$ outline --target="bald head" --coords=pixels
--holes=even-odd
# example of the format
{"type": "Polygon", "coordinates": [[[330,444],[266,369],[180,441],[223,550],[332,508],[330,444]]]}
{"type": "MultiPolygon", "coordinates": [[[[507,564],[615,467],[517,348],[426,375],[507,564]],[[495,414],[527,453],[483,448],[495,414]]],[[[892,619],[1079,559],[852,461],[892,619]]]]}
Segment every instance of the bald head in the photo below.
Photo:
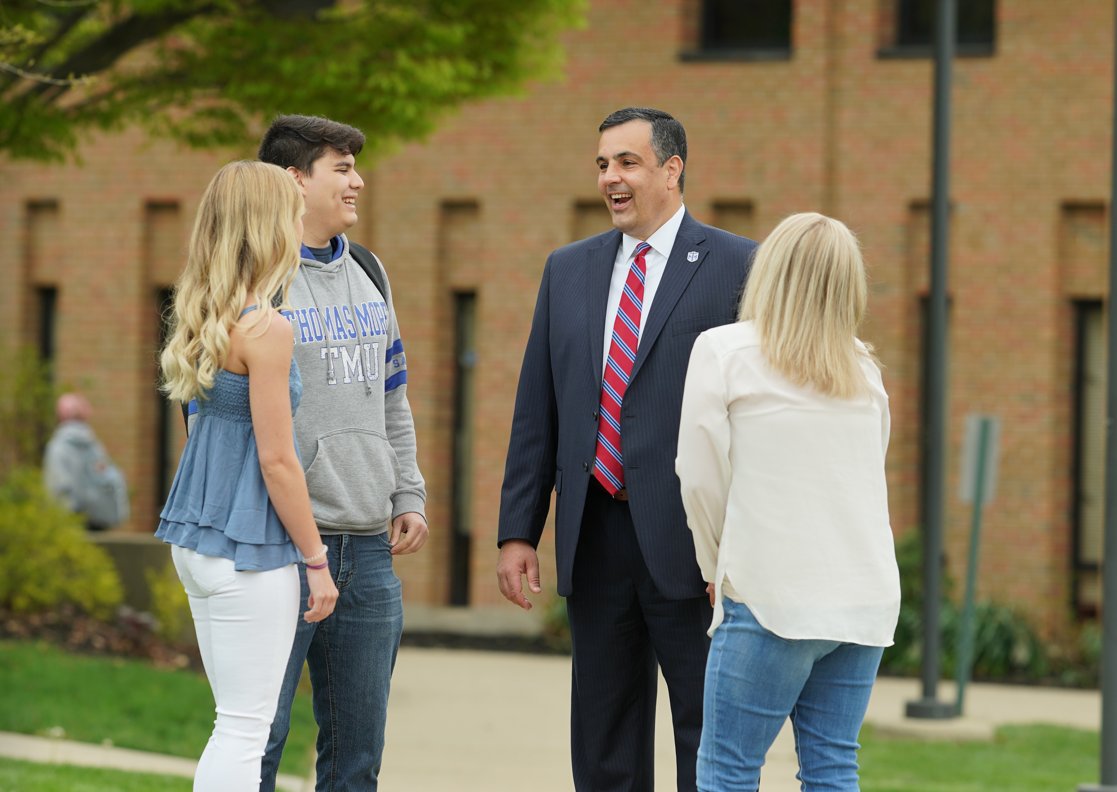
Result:
{"type": "Polygon", "coordinates": [[[59,422],[74,421],[88,421],[91,416],[92,410],[90,403],[84,396],[74,393],[67,393],[59,397],[56,406],[56,414],[59,422]]]}

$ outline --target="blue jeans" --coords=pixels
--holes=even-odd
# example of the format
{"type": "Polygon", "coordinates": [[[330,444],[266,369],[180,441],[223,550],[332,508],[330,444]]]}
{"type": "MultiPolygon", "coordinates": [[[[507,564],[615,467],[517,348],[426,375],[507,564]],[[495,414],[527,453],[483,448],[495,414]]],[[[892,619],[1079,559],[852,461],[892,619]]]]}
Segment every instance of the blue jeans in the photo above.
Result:
{"type": "Polygon", "coordinates": [[[281,754],[289,731],[291,707],[305,661],[309,668],[313,694],[313,709],[318,728],[315,792],[366,792],[376,790],[384,744],[389,688],[403,626],[401,585],[393,569],[387,533],[372,536],[356,535],[322,536],[339,595],[334,612],[320,623],[308,624],[302,618],[309,592],[301,565],[302,587],[298,627],[262,765],[260,792],[273,792],[281,754]]]}
{"type": "Polygon", "coordinates": [[[883,651],[882,647],[870,647],[825,640],[786,640],[770,632],[757,623],[747,605],[724,599],[725,619],[714,634],[708,658],[704,697],[704,720],[697,767],[698,788],[704,792],[757,791],[764,758],[788,716],[792,722],[800,769],[798,777],[804,792],[854,792],[858,791],[858,738],[883,651]]]}

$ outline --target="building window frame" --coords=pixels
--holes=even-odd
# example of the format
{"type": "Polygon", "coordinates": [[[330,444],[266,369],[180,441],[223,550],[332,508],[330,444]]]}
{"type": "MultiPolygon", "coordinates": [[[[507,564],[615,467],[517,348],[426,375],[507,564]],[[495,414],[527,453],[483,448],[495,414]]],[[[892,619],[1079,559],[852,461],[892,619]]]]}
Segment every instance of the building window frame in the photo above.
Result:
{"type": "MultiPolygon", "coordinates": [[[[885,43],[878,49],[877,56],[882,59],[922,59],[934,57],[934,18],[938,0],[888,0],[881,22],[885,43]]],[[[955,44],[955,55],[962,58],[973,57],[990,57],[996,55],[997,25],[997,0],[969,0],[957,6],[957,34],[955,44]]]]}
{"type": "Polygon", "coordinates": [[[790,0],[697,0],[692,7],[697,19],[695,47],[680,53],[681,61],[775,61],[790,60],[793,53],[794,27],[794,3],[790,0]],[[724,36],[724,15],[727,10],[737,10],[745,4],[752,6],[766,6],[755,10],[768,20],[768,24],[776,26],[770,29],[766,37],[757,36],[754,41],[742,40],[733,41],[724,36]]]}

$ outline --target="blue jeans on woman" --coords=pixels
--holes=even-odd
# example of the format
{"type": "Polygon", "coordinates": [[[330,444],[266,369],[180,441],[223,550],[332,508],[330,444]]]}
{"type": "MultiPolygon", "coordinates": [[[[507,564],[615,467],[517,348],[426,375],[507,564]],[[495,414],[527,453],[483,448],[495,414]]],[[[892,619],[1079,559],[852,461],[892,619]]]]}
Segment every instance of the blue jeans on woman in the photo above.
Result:
{"type": "Polygon", "coordinates": [[[761,627],[747,606],[726,598],[724,602],[725,618],[713,635],[706,671],[703,727],[697,766],[698,789],[704,792],[756,791],[759,787],[761,766],[784,721],[791,717],[800,769],[797,776],[804,792],[856,792],[858,788],[858,738],[884,648],[821,640],[787,640],[761,627]]]}
{"type": "Polygon", "coordinates": [[[389,687],[403,627],[402,588],[393,568],[388,533],[375,535],[338,535],[321,537],[328,550],[329,565],[339,593],[334,612],[320,623],[309,624],[302,619],[309,593],[303,568],[299,618],[294,643],[262,765],[260,792],[273,792],[280,759],[289,730],[291,707],[305,661],[309,669],[313,693],[313,709],[318,728],[316,774],[316,792],[375,792],[384,745],[389,687]]]}

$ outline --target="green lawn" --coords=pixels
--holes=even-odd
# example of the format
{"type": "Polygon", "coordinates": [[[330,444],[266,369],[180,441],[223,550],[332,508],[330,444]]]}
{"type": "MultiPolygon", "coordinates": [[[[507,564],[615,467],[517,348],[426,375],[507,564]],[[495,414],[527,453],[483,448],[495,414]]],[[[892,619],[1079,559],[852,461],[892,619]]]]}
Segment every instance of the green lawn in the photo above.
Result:
{"type": "Polygon", "coordinates": [[[153,792],[191,792],[192,779],[167,776],[136,773],[96,768],[84,768],[61,765],[43,765],[4,758],[0,758],[0,792],[153,792]]]}
{"type": "MultiPolygon", "coordinates": [[[[4,707],[0,707],[0,730],[26,734],[58,734],[74,741],[97,743],[108,740],[116,746],[191,758],[199,757],[213,728],[213,698],[204,675],[192,671],[159,669],[139,660],[74,655],[43,643],[0,641],[0,684],[3,688],[4,707]]],[[[292,724],[280,771],[302,776],[310,771],[312,760],[311,752],[316,732],[307,692],[296,698],[292,724]]]]}
{"type": "Polygon", "coordinates": [[[1015,792],[1073,792],[1081,783],[1097,783],[1100,769],[1099,735],[1095,732],[1050,726],[1007,726],[999,729],[993,741],[957,743],[890,738],[873,734],[870,727],[863,732],[860,758],[862,792],[989,792],[994,789],[1015,792]]]}

